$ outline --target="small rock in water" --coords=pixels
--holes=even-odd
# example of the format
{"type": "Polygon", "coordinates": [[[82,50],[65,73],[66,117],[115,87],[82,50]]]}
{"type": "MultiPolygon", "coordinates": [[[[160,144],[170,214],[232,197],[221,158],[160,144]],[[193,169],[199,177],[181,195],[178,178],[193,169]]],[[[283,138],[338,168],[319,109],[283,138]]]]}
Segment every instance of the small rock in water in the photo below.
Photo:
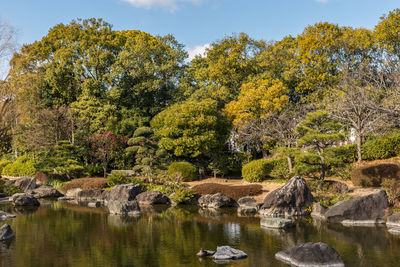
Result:
{"type": "Polygon", "coordinates": [[[4,224],[1,228],[0,226],[0,241],[6,241],[13,238],[14,236],[14,234],[11,228],[8,224],[4,224]]]}
{"type": "Polygon", "coordinates": [[[13,202],[14,206],[40,206],[40,204],[39,202],[33,195],[24,193],[17,193],[10,197],[10,200],[13,202]]]}
{"type": "Polygon", "coordinates": [[[215,251],[205,250],[204,251],[201,247],[200,250],[196,255],[200,257],[202,257],[211,256],[215,254],[215,251]]]}
{"type": "Polygon", "coordinates": [[[304,243],[292,248],[281,251],[275,254],[276,259],[293,266],[299,266],[303,267],[310,266],[327,266],[340,267],[345,266],[343,261],[337,251],[331,247],[327,244],[321,242],[315,243],[304,243]]]}
{"type": "Polygon", "coordinates": [[[88,207],[94,208],[99,207],[100,207],[101,203],[100,201],[95,201],[97,202],[90,202],[88,203],[88,207]]]}
{"type": "Polygon", "coordinates": [[[0,211],[0,221],[2,221],[14,218],[16,217],[15,215],[7,213],[3,211],[0,211]]]}
{"type": "Polygon", "coordinates": [[[242,259],[247,257],[247,254],[240,250],[232,248],[233,247],[227,246],[219,246],[216,251],[214,255],[211,257],[218,263],[225,263],[231,260],[235,260],[242,259]]]}
{"type": "Polygon", "coordinates": [[[292,222],[290,219],[278,218],[262,218],[260,222],[261,226],[264,227],[278,229],[285,229],[293,226],[292,222]]]}

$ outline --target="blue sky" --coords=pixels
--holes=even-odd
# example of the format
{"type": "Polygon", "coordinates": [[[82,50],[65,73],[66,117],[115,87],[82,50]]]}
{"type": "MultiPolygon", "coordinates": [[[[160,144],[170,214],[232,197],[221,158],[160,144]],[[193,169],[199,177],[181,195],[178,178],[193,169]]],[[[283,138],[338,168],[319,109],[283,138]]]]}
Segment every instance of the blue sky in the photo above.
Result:
{"type": "Polygon", "coordinates": [[[378,23],[379,17],[400,6],[400,0],[246,0],[103,0],[1,0],[0,19],[7,22],[16,27],[19,33],[18,41],[22,44],[38,40],[48,32],[49,28],[59,23],[67,23],[76,18],[101,17],[113,25],[115,29],[137,29],[156,35],[172,34],[192,52],[196,46],[199,52],[201,46],[222,38],[233,33],[245,32],[255,39],[278,40],[287,35],[296,35],[302,32],[305,26],[322,21],[326,21],[344,26],[372,28],[378,23]]]}

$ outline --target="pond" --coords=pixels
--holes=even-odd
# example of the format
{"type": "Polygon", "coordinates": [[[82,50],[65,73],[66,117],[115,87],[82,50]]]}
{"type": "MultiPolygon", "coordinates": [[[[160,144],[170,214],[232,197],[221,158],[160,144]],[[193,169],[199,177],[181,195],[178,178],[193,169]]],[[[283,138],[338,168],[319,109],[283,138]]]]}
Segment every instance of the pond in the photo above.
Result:
{"type": "Polygon", "coordinates": [[[237,216],[235,210],[227,209],[221,213],[211,210],[203,210],[196,207],[150,207],[143,210],[145,213],[137,217],[121,217],[107,214],[103,208],[89,208],[65,202],[57,202],[45,201],[38,209],[26,208],[16,210],[9,204],[0,204],[0,209],[17,215],[17,217],[5,222],[10,224],[16,236],[10,243],[0,243],[0,266],[86,266],[202,266],[288,266],[275,260],[274,254],[280,250],[294,246],[300,243],[322,241],[328,243],[338,251],[347,266],[400,266],[400,237],[389,234],[386,227],[358,227],[350,228],[335,224],[321,224],[309,218],[296,220],[296,227],[286,231],[268,230],[260,227],[260,218],[237,216]],[[196,255],[200,248],[214,250],[220,245],[228,245],[248,253],[247,259],[230,263],[226,265],[218,265],[210,259],[199,259],[196,255]]]}

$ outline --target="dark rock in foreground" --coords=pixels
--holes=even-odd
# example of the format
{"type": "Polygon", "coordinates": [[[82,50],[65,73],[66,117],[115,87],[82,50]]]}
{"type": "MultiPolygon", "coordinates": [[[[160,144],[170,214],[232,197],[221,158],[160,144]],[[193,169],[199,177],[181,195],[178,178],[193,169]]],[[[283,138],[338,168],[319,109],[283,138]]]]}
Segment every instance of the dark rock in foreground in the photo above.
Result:
{"type": "Polygon", "coordinates": [[[15,206],[40,206],[40,204],[39,202],[33,195],[24,193],[17,193],[19,194],[15,194],[9,198],[11,199],[11,200],[15,206]]]}
{"type": "Polygon", "coordinates": [[[10,214],[3,211],[0,211],[0,221],[8,220],[16,217],[16,215],[10,214]]]}
{"type": "Polygon", "coordinates": [[[32,177],[21,177],[23,178],[16,179],[14,183],[14,185],[18,187],[20,189],[25,192],[27,192],[36,188],[36,179],[32,177]]]}
{"type": "Polygon", "coordinates": [[[282,218],[261,218],[260,223],[262,227],[277,229],[285,229],[293,226],[293,224],[291,220],[282,218]]]}
{"type": "Polygon", "coordinates": [[[207,208],[215,208],[232,207],[236,207],[237,203],[231,198],[221,193],[216,193],[218,194],[209,194],[203,195],[198,199],[198,203],[200,207],[207,208]]]}
{"type": "Polygon", "coordinates": [[[293,266],[305,267],[314,266],[327,266],[334,267],[345,266],[340,256],[335,249],[324,243],[320,242],[316,243],[309,243],[301,244],[295,247],[281,251],[275,254],[276,259],[293,266]]]}
{"type": "Polygon", "coordinates": [[[216,251],[215,254],[213,254],[212,258],[218,263],[226,263],[232,260],[236,260],[243,259],[247,257],[247,254],[240,250],[232,248],[233,247],[227,246],[219,246],[216,251]]]}
{"type": "Polygon", "coordinates": [[[169,198],[160,192],[158,191],[147,191],[142,193],[141,193],[136,196],[136,202],[137,200],[139,204],[144,205],[166,204],[170,204],[171,202],[169,198]]]}
{"type": "Polygon", "coordinates": [[[238,200],[239,207],[238,209],[238,213],[242,215],[253,214],[257,212],[259,208],[259,206],[254,198],[250,197],[243,197],[238,200]]]}
{"type": "Polygon", "coordinates": [[[385,210],[388,206],[388,201],[387,196],[385,191],[381,190],[369,195],[357,197],[342,201],[337,203],[329,209],[324,215],[325,219],[330,222],[340,222],[346,225],[369,224],[384,223],[383,219],[385,215],[385,210]]]}
{"type": "Polygon", "coordinates": [[[14,234],[11,228],[8,224],[4,224],[4,225],[0,227],[0,241],[6,241],[13,238],[14,236],[14,234]]]}
{"type": "Polygon", "coordinates": [[[51,186],[47,185],[42,185],[28,192],[37,198],[57,198],[63,196],[60,192],[51,186]]]}
{"type": "Polygon", "coordinates": [[[124,215],[132,216],[139,215],[140,213],[140,208],[137,202],[138,201],[108,201],[107,203],[107,207],[109,211],[111,214],[124,215]]]}
{"type": "Polygon", "coordinates": [[[312,204],[313,198],[310,190],[307,185],[305,180],[298,176],[293,177],[282,187],[273,191],[267,195],[259,211],[260,214],[267,216],[285,217],[290,216],[297,216],[308,215],[309,213],[306,209],[312,204]]]}
{"type": "Polygon", "coordinates": [[[137,195],[141,193],[140,185],[131,183],[132,184],[126,184],[118,185],[114,186],[112,190],[108,192],[108,194],[106,198],[107,201],[119,200],[120,201],[130,201],[135,199],[137,195]]]}

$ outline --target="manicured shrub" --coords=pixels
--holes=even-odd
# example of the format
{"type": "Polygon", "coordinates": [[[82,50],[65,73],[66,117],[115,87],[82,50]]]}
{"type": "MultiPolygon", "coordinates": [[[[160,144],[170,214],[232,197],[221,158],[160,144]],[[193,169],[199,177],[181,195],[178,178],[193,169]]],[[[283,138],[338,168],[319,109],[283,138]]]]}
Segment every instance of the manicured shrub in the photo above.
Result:
{"type": "Polygon", "coordinates": [[[19,177],[17,176],[35,176],[36,172],[35,163],[35,161],[24,156],[18,158],[15,162],[8,164],[2,169],[2,173],[3,175],[19,177]]]}
{"type": "Polygon", "coordinates": [[[290,175],[288,162],[286,158],[278,158],[269,160],[273,165],[273,167],[269,174],[270,177],[275,178],[288,178],[290,175]]]}
{"type": "Polygon", "coordinates": [[[181,176],[182,181],[187,182],[192,181],[198,178],[198,175],[196,167],[192,164],[191,163],[182,161],[183,162],[173,162],[168,168],[168,175],[170,176],[174,176],[178,175],[181,176]]]}
{"type": "Polygon", "coordinates": [[[108,186],[112,187],[116,185],[123,184],[135,183],[137,179],[133,177],[128,177],[125,173],[116,171],[114,171],[109,175],[107,177],[107,182],[108,186]]]}
{"type": "Polygon", "coordinates": [[[383,179],[400,179],[400,169],[399,165],[395,164],[376,164],[374,165],[363,166],[357,168],[351,172],[351,179],[354,185],[358,186],[367,187],[377,187],[381,185],[383,179]]]}
{"type": "Polygon", "coordinates": [[[270,164],[267,160],[263,159],[258,159],[260,160],[255,160],[248,163],[243,166],[242,171],[242,175],[243,179],[249,182],[260,182],[268,177],[268,176],[273,168],[273,164],[270,164]]]}
{"type": "Polygon", "coordinates": [[[189,189],[181,187],[182,188],[178,188],[171,197],[171,200],[179,204],[180,203],[186,203],[191,201],[195,196],[195,192],[191,189],[189,189]]]}
{"type": "Polygon", "coordinates": [[[354,144],[349,144],[351,145],[347,145],[332,147],[330,147],[325,150],[325,156],[329,157],[330,158],[335,158],[335,160],[341,163],[352,163],[356,161],[357,159],[357,146],[354,144]]]}
{"type": "Polygon", "coordinates": [[[362,151],[363,159],[370,160],[384,159],[396,156],[400,154],[400,135],[390,136],[382,137],[370,140],[364,143],[362,147],[362,151]]]}
{"type": "Polygon", "coordinates": [[[84,190],[98,188],[102,189],[107,187],[107,179],[103,178],[81,178],[77,179],[74,179],[69,182],[65,183],[61,188],[62,191],[65,192],[71,189],[78,188],[80,188],[84,190]]]}
{"type": "Polygon", "coordinates": [[[232,198],[232,199],[237,200],[242,197],[247,196],[252,196],[260,194],[262,191],[262,186],[258,184],[238,186],[234,186],[214,183],[206,183],[198,185],[197,185],[191,188],[197,194],[203,195],[208,194],[212,194],[221,193],[232,198]]]}

